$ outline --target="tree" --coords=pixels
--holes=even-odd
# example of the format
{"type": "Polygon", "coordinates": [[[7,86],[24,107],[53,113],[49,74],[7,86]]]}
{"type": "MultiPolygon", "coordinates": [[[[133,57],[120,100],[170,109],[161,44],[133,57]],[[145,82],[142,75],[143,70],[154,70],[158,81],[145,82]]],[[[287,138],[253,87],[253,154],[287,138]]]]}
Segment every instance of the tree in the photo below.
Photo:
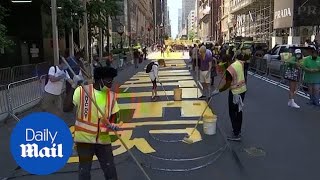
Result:
{"type": "Polygon", "coordinates": [[[188,38],[189,40],[193,40],[195,37],[195,32],[192,30],[188,32],[188,38]]]}
{"type": "Polygon", "coordinates": [[[9,38],[8,40],[7,33],[7,28],[5,26],[3,21],[6,16],[7,16],[7,11],[9,11],[0,5],[0,48],[6,48],[12,45],[13,43],[9,38]]]}
{"type": "MultiPolygon", "coordinates": [[[[96,32],[96,29],[99,28],[102,30],[102,37],[106,34],[108,38],[107,41],[108,46],[109,44],[109,35],[110,37],[108,26],[109,28],[109,17],[115,17],[116,20],[116,16],[120,13],[120,9],[118,4],[118,0],[91,0],[91,1],[87,3],[87,7],[89,32],[89,44],[91,44],[91,40],[95,37],[96,39],[98,36],[99,32],[96,32]]],[[[98,48],[101,49],[105,49],[102,47],[98,48]]]]}
{"type": "MultiPolygon", "coordinates": [[[[57,2],[57,7],[61,7],[61,9],[57,9],[57,22],[59,34],[59,36],[63,36],[67,33],[72,29],[78,30],[79,26],[79,22],[82,22],[83,16],[85,10],[81,2],[81,0],[60,0],[58,1],[57,2]]],[[[45,12],[48,14],[51,14],[51,0],[45,0],[44,3],[45,12]]]]}

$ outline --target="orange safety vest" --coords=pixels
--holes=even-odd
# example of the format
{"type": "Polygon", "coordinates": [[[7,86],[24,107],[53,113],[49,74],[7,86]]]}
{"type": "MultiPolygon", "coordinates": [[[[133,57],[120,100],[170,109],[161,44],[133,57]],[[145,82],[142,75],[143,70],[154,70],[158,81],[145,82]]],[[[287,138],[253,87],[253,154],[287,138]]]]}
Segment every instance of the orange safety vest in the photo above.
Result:
{"type": "MultiPolygon", "coordinates": [[[[106,144],[110,144],[111,142],[108,132],[110,132],[106,125],[101,122],[100,116],[98,116],[99,112],[89,97],[96,98],[94,92],[93,85],[89,85],[84,88],[88,88],[89,96],[81,87],[80,92],[80,104],[78,108],[77,114],[77,118],[75,124],[75,142],[90,143],[106,144]],[[92,113],[97,114],[96,118],[92,118],[92,113]]],[[[106,104],[105,108],[101,108],[101,110],[105,110],[105,113],[108,119],[112,116],[112,110],[115,104],[116,99],[115,98],[115,94],[111,91],[107,89],[106,101],[105,99],[106,104]]]]}
{"type": "Polygon", "coordinates": [[[244,63],[237,60],[238,61],[236,61],[228,67],[228,71],[232,76],[233,79],[231,85],[231,90],[233,94],[240,94],[246,92],[247,88],[246,89],[246,84],[244,74],[244,63]]]}

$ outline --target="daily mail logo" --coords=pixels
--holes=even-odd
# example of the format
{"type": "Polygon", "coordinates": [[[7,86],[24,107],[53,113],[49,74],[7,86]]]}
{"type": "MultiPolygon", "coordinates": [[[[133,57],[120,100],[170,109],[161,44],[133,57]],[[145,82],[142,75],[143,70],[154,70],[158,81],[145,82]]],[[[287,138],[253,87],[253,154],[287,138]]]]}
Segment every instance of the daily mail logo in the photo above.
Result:
{"type": "Polygon", "coordinates": [[[11,152],[18,165],[26,171],[31,174],[40,175],[45,175],[53,173],[59,170],[64,167],[72,153],[73,144],[73,140],[72,135],[68,127],[63,120],[51,114],[47,113],[34,113],[20,120],[14,129],[11,135],[10,146],[11,152]],[[35,163],[38,166],[34,166],[35,163]]]}
{"type": "Polygon", "coordinates": [[[26,142],[32,142],[36,141],[37,142],[41,142],[45,141],[51,143],[51,147],[46,147],[40,148],[38,144],[34,143],[22,144],[20,145],[21,149],[21,157],[38,158],[43,158],[47,157],[48,158],[52,157],[54,158],[58,157],[62,158],[63,156],[63,144],[58,144],[54,143],[56,138],[58,134],[58,132],[56,132],[52,133],[49,129],[44,129],[42,133],[42,131],[37,131],[28,128],[25,133],[26,135],[26,142]]]}

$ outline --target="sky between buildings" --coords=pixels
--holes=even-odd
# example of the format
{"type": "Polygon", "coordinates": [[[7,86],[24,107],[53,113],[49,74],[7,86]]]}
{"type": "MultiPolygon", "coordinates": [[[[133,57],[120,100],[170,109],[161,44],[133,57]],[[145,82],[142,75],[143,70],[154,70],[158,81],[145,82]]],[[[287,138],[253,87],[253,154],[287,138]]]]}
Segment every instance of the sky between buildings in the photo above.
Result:
{"type": "Polygon", "coordinates": [[[178,33],[178,9],[181,8],[182,8],[182,0],[168,0],[168,5],[170,14],[171,26],[171,30],[172,38],[175,38],[178,33]]]}

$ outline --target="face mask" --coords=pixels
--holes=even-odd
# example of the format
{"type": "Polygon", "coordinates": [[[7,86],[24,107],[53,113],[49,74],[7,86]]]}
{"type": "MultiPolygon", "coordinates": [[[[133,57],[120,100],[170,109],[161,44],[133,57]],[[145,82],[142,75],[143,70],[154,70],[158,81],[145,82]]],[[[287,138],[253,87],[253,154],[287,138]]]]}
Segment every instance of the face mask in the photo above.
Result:
{"type": "Polygon", "coordinates": [[[295,56],[299,59],[303,58],[302,57],[302,55],[298,54],[295,56]]]}
{"type": "Polygon", "coordinates": [[[101,79],[100,90],[102,91],[106,91],[108,88],[107,87],[101,79]],[[102,88],[101,86],[102,84],[102,88]]]}

